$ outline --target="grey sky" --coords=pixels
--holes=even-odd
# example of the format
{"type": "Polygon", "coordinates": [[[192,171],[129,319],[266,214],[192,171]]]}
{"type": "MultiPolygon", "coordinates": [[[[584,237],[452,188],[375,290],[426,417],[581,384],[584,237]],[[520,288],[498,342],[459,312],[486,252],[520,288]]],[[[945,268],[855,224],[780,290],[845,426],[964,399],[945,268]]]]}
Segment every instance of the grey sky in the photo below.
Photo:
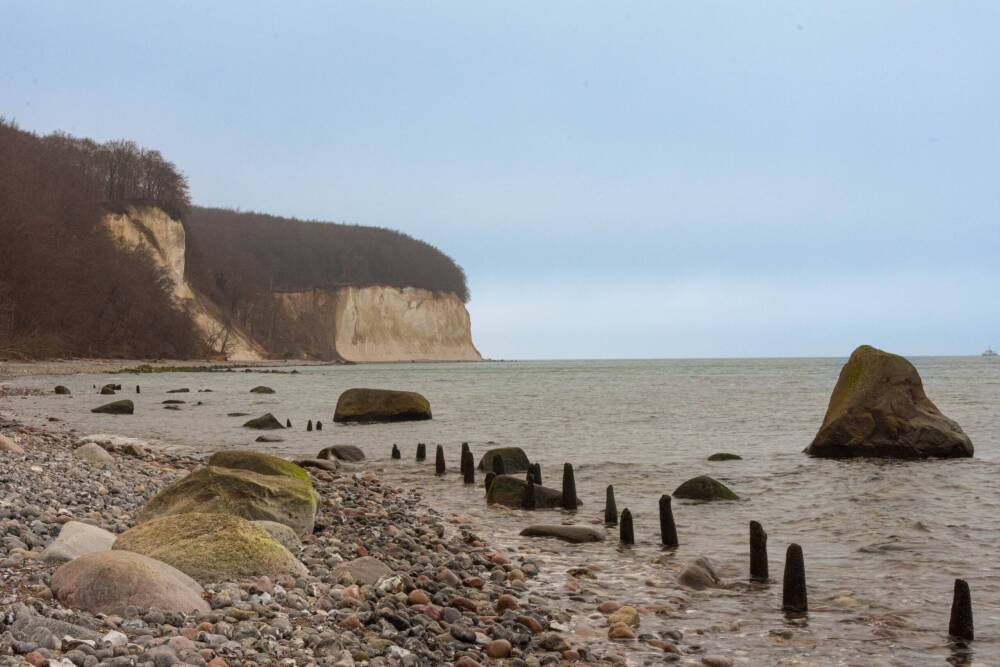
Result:
{"type": "Polygon", "coordinates": [[[470,278],[474,335],[483,353],[492,357],[623,357],[845,354],[864,341],[907,354],[972,353],[1000,344],[1000,187],[1000,56],[1000,4],[993,2],[438,2],[1,2],[0,7],[0,113],[35,131],[63,130],[100,139],[128,137],[160,150],[188,174],[197,203],[396,228],[435,244],[462,263],[470,278]]]}

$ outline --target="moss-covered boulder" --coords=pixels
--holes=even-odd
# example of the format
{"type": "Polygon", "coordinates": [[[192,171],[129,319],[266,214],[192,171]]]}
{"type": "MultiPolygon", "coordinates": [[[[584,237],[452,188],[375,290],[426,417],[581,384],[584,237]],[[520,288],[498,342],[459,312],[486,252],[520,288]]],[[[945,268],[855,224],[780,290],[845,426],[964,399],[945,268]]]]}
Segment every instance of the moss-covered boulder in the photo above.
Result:
{"type": "MultiPolygon", "coordinates": [[[[523,479],[509,475],[498,475],[493,480],[487,492],[487,503],[494,503],[513,508],[522,508],[528,482],[523,479]]],[[[561,491],[535,484],[534,489],[535,509],[557,509],[562,507],[562,495],[561,491]]],[[[578,505],[582,505],[582,502],[578,500],[578,505]]]]}
{"type": "Polygon", "coordinates": [[[130,415],[134,413],[134,405],[132,401],[125,399],[106,404],[98,407],[91,410],[92,413],[119,415],[130,415]]]}
{"type": "Polygon", "coordinates": [[[235,450],[218,451],[210,457],[207,463],[210,466],[235,469],[247,470],[265,475],[281,475],[300,480],[312,485],[308,472],[294,463],[284,459],[260,452],[235,450]]]}
{"type": "Polygon", "coordinates": [[[208,466],[194,471],[185,477],[169,485],[153,496],[137,516],[139,522],[146,522],[164,516],[192,512],[225,513],[251,520],[267,520],[285,524],[301,536],[312,532],[317,508],[317,496],[310,482],[283,475],[268,475],[241,469],[208,466]]]}
{"type": "Polygon", "coordinates": [[[707,475],[702,475],[689,480],[680,485],[673,493],[674,497],[678,498],[707,501],[720,500],[738,500],[739,496],[722,483],[707,475]]]}
{"type": "Polygon", "coordinates": [[[725,461],[742,460],[742,457],[736,454],[721,452],[710,455],[707,460],[717,462],[721,461],[725,461]]]}
{"type": "Polygon", "coordinates": [[[169,564],[203,584],[226,581],[237,581],[248,577],[289,575],[296,576],[307,574],[306,568],[283,546],[275,540],[267,530],[239,517],[228,514],[191,512],[158,518],[139,525],[121,534],[115,542],[113,549],[141,554],[169,564]]]}
{"type": "Polygon", "coordinates": [[[489,471],[493,470],[493,461],[495,457],[501,458],[504,463],[504,472],[508,474],[527,471],[530,465],[529,459],[524,450],[519,447],[502,447],[488,450],[483,454],[477,466],[479,470],[489,471]]]}
{"type": "Polygon", "coordinates": [[[286,428],[271,413],[267,413],[259,417],[249,420],[243,424],[243,427],[260,430],[273,430],[286,428]]]}
{"type": "Polygon", "coordinates": [[[272,394],[276,393],[274,389],[270,387],[261,385],[262,386],[257,386],[251,389],[249,393],[262,394],[272,394]]]}
{"type": "Polygon", "coordinates": [[[416,392],[363,388],[352,388],[343,392],[339,398],[334,417],[334,422],[348,422],[367,423],[427,420],[432,418],[431,408],[428,399],[416,392]]]}
{"type": "Polygon", "coordinates": [[[902,357],[865,345],[856,349],[842,369],[832,395],[822,424],[813,441],[805,451],[812,456],[831,458],[868,457],[915,459],[934,457],[950,458],[973,456],[974,450],[971,441],[958,424],[944,415],[926,395],[919,374],[910,362],[902,357]]]}

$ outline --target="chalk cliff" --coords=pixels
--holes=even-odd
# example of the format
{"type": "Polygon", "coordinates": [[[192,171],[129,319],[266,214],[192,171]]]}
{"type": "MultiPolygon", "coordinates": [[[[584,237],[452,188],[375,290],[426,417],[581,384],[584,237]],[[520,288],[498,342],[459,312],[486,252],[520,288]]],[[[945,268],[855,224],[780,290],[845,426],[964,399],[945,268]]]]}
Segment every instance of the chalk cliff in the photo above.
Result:
{"type": "Polygon", "coordinates": [[[285,349],[269,349],[250,332],[224,324],[220,308],[192,288],[185,276],[186,235],[183,224],[156,207],[128,206],[124,213],[108,213],[104,222],[113,237],[123,246],[145,250],[153,261],[166,272],[173,284],[175,298],[189,309],[198,327],[213,350],[231,360],[244,361],[272,358],[305,358],[364,362],[482,360],[472,341],[470,317],[461,299],[452,293],[435,293],[424,289],[369,286],[275,292],[282,318],[277,324],[287,332],[285,349]]]}

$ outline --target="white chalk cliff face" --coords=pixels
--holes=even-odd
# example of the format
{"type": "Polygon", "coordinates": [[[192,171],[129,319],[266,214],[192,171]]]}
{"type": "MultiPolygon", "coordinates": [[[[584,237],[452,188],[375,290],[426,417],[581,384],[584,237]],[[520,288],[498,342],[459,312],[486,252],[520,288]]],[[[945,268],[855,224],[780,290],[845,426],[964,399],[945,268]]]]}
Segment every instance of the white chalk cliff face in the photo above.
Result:
{"type": "MultiPolygon", "coordinates": [[[[423,289],[369,286],[282,292],[274,295],[287,321],[295,324],[294,331],[303,332],[312,348],[326,350],[334,357],[353,362],[433,361],[478,361],[482,358],[472,342],[470,317],[462,300],[452,293],[434,293],[423,289]]],[[[282,356],[283,350],[268,350],[246,332],[226,328],[217,316],[218,311],[214,304],[194,291],[185,278],[185,230],[181,223],[155,207],[129,206],[125,214],[108,214],[104,222],[114,238],[125,247],[145,249],[158,266],[165,269],[173,282],[175,299],[189,308],[198,327],[214,350],[225,350],[227,358],[236,361],[250,361],[282,356]]]]}

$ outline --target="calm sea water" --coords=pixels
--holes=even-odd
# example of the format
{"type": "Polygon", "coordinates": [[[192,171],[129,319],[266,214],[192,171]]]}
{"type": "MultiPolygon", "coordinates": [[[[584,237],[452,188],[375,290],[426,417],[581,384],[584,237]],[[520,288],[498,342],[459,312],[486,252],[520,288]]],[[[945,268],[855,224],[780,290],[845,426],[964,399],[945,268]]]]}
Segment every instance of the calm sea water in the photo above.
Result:
{"type": "MultiPolygon", "coordinates": [[[[425,489],[426,500],[440,511],[474,519],[477,532],[511,553],[528,553],[545,563],[537,588],[562,600],[575,614],[571,631],[583,642],[607,633],[594,611],[594,600],[608,598],[643,606],[688,597],[686,606],[675,614],[643,616],[642,633],[677,629],[711,653],[728,654],[747,664],[884,665],[1000,664],[1000,360],[971,358],[913,358],[932,400],[963,427],[976,445],[975,459],[920,462],[830,461],[810,459],[801,453],[819,426],[843,359],[592,361],[304,367],[296,374],[192,373],[134,376],[84,375],[17,380],[14,386],[50,389],[57,382],[72,387],[73,397],[6,398],[0,406],[40,425],[49,417],[60,417],[83,433],[106,432],[155,438],[175,447],[206,453],[225,447],[250,445],[256,435],[229,412],[272,413],[294,423],[269,450],[285,456],[311,456],[329,444],[358,444],[389,481],[425,489]],[[559,488],[563,462],[573,462],[582,506],[575,516],[558,512],[527,513],[486,506],[481,486],[463,487],[456,472],[435,479],[431,465],[412,462],[416,443],[444,444],[450,468],[457,467],[462,440],[480,454],[493,442],[523,447],[542,467],[546,485],[559,488]],[[786,545],[797,541],[805,551],[811,610],[806,626],[789,624],[780,612],[780,582],[764,589],[746,587],[748,521],[759,520],[768,532],[772,577],[780,579],[786,545]],[[432,401],[434,420],[420,423],[359,426],[335,426],[331,418],[339,392],[354,385],[418,390],[432,401]],[[628,507],[635,516],[638,545],[623,550],[612,530],[606,543],[572,546],[518,537],[519,530],[530,523],[599,522],[607,483],[615,486],[619,510],[628,507]],[[674,553],[658,548],[657,500],[688,478],[710,473],[741,495],[739,503],[673,503],[681,544],[674,553]],[[977,639],[968,652],[950,646],[945,636],[954,578],[970,581],[976,613],[977,639]],[[672,581],[681,564],[701,554],[717,560],[729,589],[682,593],[672,581]],[[93,416],[88,409],[103,402],[90,386],[119,381],[138,406],[134,417],[93,416]],[[599,567],[578,593],[567,588],[568,569],[585,564],[599,567]],[[743,461],[707,462],[710,453],[737,452],[743,461]],[[164,410],[161,402],[169,397],[189,401],[177,412],[164,410]],[[258,383],[273,386],[275,395],[253,395],[247,391],[258,383]],[[324,421],[324,431],[307,433],[303,427],[308,418],[324,421]],[[403,461],[388,460],[393,442],[403,449],[403,461]],[[166,395],[166,390],[183,386],[193,393],[166,395]]],[[[633,664],[654,664],[654,653],[639,643],[621,649],[633,664]]]]}

